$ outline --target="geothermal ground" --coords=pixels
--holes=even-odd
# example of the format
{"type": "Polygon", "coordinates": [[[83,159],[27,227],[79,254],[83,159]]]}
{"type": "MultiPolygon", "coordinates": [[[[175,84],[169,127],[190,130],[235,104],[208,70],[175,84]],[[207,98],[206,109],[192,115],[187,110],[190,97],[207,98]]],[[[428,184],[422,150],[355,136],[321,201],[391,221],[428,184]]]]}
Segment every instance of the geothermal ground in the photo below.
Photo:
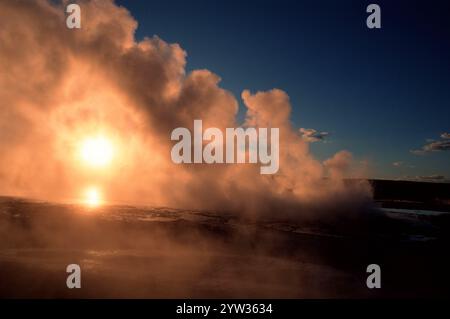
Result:
{"type": "Polygon", "coordinates": [[[269,298],[338,298],[419,297],[448,296],[450,288],[449,262],[446,258],[449,242],[450,214],[446,212],[403,209],[380,208],[351,219],[337,217],[325,221],[247,220],[231,214],[146,207],[116,206],[104,206],[91,209],[77,205],[55,204],[8,197],[0,197],[0,297],[7,298],[25,297],[38,298],[269,298]],[[366,267],[373,263],[380,264],[382,273],[382,288],[370,290],[366,286],[366,267]],[[66,284],[66,267],[70,264],[80,264],[82,289],[67,289],[66,284]]]}

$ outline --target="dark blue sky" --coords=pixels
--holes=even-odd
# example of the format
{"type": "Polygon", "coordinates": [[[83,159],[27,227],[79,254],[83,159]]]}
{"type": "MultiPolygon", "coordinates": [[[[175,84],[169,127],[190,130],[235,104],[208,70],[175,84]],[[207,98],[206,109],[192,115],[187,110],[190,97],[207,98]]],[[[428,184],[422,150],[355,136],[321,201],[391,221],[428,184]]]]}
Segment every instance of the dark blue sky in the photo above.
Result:
{"type": "Polygon", "coordinates": [[[450,151],[431,152],[421,156],[412,154],[410,150],[419,149],[427,143],[427,139],[439,140],[441,134],[450,130],[450,5],[445,1],[270,1],[266,0],[228,1],[197,0],[133,1],[117,0],[118,4],[125,6],[139,22],[137,38],[156,35],[171,43],[179,43],[188,54],[187,65],[188,70],[203,68],[211,70],[222,78],[221,87],[232,91],[240,101],[241,90],[248,89],[252,91],[280,88],[289,94],[293,108],[293,122],[295,126],[331,132],[327,143],[313,143],[310,148],[318,158],[323,159],[342,149],[350,150],[359,160],[368,159],[372,168],[371,177],[391,177],[433,175],[443,175],[450,177],[450,151]],[[369,3],[380,4],[382,16],[382,28],[376,31],[366,28],[366,8],[369,3]],[[392,162],[404,162],[398,167],[393,166],[392,162]]]}

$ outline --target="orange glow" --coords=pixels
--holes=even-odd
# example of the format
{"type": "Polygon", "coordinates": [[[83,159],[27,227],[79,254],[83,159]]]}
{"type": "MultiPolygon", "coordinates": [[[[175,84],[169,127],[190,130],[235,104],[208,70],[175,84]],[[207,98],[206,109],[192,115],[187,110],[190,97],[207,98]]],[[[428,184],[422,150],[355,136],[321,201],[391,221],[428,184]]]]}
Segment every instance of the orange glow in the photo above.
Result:
{"type": "Polygon", "coordinates": [[[80,150],[81,156],[84,162],[90,166],[97,167],[102,167],[107,166],[111,162],[114,155],[114,151],[113,146],[110,140],[102,136],[97,136],[99,137],[88,138],[84,140],[81,144],[80,150]]]}
{"type": "Polygon", "coordinates": [[[90,188],[86,189],[84,196],[84,203],[88,206],[92,208],[97,207],[102,204],[101,195],[99,191],[96,187],[88,187],[90,188]]]}

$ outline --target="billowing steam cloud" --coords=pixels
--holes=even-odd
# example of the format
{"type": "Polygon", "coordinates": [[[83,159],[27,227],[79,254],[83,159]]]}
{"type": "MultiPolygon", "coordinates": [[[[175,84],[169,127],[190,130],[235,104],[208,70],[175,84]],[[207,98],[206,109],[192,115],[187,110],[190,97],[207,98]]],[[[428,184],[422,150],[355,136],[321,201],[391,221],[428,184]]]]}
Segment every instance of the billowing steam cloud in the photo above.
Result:
{"type": "Polygon", "coordinates": [[[343,210],[358,209],[371,198],[366,182],[347,184],[342,180],[352,169],[352,155],[344,150],[322,163],[310,156],[308,145],[290,121],[291,107],[287,93],[277,89],[255,93],[243,91],[242,98],[247,110],[244,126],[280,128],[280,171],[274,175],[263,176],[259,174],[259,166],[251,164],[227,165],[177,165],[171,162],[170,151],[174,142],[170,140],[170,132],[177,127],[192,128],[194,119],[202,119],[204,127],[238,127],[236,120],[238,102],[231,93],[219,87],[220,78],[206,69],[185,74],[186,52],[176,44],[169,44],[156,37],[137,42],[133,36],[138,24],[126,10],[110,1],[81,1],[82,15],[82,29],[70,30],[65,25],[64,5],[44,0],[30,1],[0,1],[0,193],[60,200],[78,197],[83,188],[92,184],[100,185],[107,200],[206,209],[222,209],[257,214],[283,212],[292,216],[342,207],[343,210]],[[101,133],[110,136],[118,151],[111,167],[105,170],[82,167],[77,156],[78,143],[85,137],[101,133]]]}

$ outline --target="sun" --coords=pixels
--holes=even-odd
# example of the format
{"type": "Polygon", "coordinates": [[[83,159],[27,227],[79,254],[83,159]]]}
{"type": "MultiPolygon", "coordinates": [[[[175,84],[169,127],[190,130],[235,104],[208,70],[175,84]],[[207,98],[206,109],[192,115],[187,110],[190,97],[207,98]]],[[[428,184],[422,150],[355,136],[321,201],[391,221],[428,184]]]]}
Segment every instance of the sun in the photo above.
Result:
{"type": "Polygon", "coordinates": [[[99,191],[96,187],[90,187],[86,189],[84,195],[84,203],[88,206],[92,208],[94,208],[100,206],[102,203],[101,195],[99,191]]]}
{"type": "Polygon", "coordinates": [[[110,140],[102,136],[98,136],[85,139],[81,144],[80,152],[82,158],[84,162],[90,166],[96,167],[100,167],[107,166],[112,160],[114,153],[113,146],[110,140]]]}

